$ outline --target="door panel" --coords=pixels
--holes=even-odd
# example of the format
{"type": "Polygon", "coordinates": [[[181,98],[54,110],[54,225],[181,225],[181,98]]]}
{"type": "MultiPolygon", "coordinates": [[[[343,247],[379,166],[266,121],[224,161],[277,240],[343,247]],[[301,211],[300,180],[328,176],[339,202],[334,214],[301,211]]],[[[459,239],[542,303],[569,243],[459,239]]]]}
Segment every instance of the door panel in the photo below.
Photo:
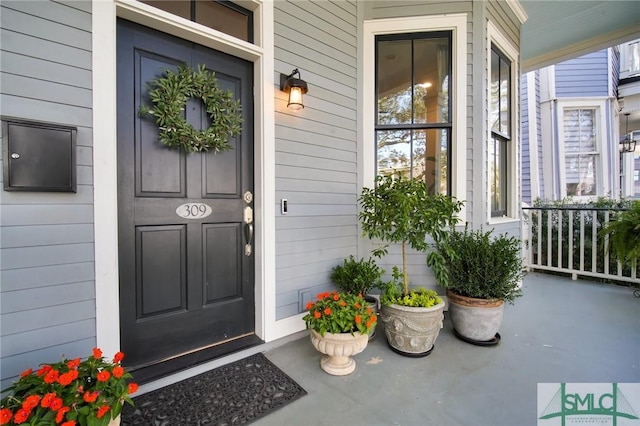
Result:
{"type": "MultiPolygon", "coordinates": [[[[231,56],[124,21],[117,21],[118,53],[118,179],[120,302],[121,348],[127,355],[126,364],[134,369],[167,372],[222,354],[259,341],[254,334],[255,315],[254,296],[254,258],[245,254],[244,207],[254,207],[243,199],[243,193],[253,190],[253,64],[231,56]],[[243,123],[241,135],[230,139],[233,150],[222,153],[188,153],[162,145],[157,139],[158,131],[154,121],[138,116],[140,105],[147,102],[146,91],[148,83],[182,62],[194,68],[201,64],[214,71],[221,87],[231,89],[242,106],[243,123]],[[178,215],[176,211],[194,203],[207,204],[212,213],[205,217],[178,215]]],[[[209,120],[201,100],[190,99],[185,106],[185,119],[199,131],[209,126],[209,120]]]]}

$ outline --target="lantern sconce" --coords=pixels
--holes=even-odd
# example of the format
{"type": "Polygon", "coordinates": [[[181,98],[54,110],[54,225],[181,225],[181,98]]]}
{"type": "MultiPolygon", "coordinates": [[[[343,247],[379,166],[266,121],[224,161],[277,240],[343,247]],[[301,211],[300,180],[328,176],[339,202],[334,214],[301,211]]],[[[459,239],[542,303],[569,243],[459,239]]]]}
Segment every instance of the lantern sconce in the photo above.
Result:
{"type": "Polygon", "coordinates": [[[626,134],[624,138],[620,143],[620,148],[622,153],[627,153],[634,152],[636,147],[636,141],[632,137],[631,133],[629,133],[628,127],[628,123],[629,113],[625,113],[626,119],[626,134]]]}
{"type": "Polygon", "coordinates": [[[287,107],[293,110],[299,110],[304,108],[303,99],[303,95],[308,92],[308,87],[306,82],[300,78],[300,71],[296,68],[288,75],[280,73],[280,89],[289,94],[287,107]],[[297,74],[298,78],[293,77],[297,74]]]}

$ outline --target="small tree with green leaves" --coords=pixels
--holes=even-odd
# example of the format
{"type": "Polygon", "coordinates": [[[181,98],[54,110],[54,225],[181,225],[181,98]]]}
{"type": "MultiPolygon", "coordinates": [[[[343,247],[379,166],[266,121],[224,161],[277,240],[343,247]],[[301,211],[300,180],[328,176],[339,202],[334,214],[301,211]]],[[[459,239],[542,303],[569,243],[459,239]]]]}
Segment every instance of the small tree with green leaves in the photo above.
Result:
{"type": "Polygon", "coordinates": [[[403,280],[402,291],[405,296],[409,294],[409,282],[406,263],[406,253],[407,245],[420,252],[428,252],[427,261],[439,281],[447,278],[443,257],[436,251],[432,250],[426,237],[430,237],[436,242],[444,237],[448,229],[457,221],[456,215],[461,209],[463,203],[452,198],[441,194],[429,195],[425,183],[417,179],[410,179],[398,173],[392,175],[376,177],[376,188],[364,188],[359,199],[361,209],[359,216],[363,233],[367,238],[382,240],[385,244],[373,250],[373,256],[380,257],[387,255],[389,244],[400,244],[402,251],[402,274],[403,280]]]}

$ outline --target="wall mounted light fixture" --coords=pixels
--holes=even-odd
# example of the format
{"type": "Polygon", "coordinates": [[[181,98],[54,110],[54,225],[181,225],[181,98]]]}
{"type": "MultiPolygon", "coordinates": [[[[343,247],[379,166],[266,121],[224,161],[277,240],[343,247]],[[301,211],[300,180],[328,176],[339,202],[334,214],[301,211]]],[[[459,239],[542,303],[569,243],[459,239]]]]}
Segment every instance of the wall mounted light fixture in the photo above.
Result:
{"type": "Polygon", "coordinates": [[[300,78],[300,72],[296,67],[290,75],[280,74],[280,89],[288,93],[289,95],[287,107],[293,110],[298,110],[304,108],[303,99],[303,94],[308,93],[308,87],[306,82],[300,78]],[[297,74],[298,78],[293,77],[297,74]]]}
{"type": "Polygon", "coordinates": [[[636,147],[636,142],[632,137],[631,133],[629,133],[628,127],[628,123],[629,113],[625,113],[626,119],[626,133],[625,137],[620,143],[621,152],[623,153],[627,153],[634,152],[636,147]]]}

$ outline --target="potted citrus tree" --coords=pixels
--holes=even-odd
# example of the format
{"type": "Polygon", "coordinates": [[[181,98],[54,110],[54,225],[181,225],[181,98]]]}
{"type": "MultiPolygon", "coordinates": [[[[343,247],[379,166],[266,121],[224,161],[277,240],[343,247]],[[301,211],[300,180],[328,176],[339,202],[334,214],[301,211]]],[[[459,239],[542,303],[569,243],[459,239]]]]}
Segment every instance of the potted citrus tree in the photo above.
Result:
{"type": "Polygon", "coordinates": [[[361,209],[359,215],[363,234],[373,240],[378,240],[382,243],[373,250],[373,256],[380,257],[387,255],[389,244],[400,244],[402,252],[402,268],[395,266],[392,280],[386,283],[381,299],[382,306],[380,315],[388,342],[393,350],[406,356],[425,356],[430,353],[442,325],[444,304],[434,291],[428,291],[421,288],[411,288],[407,271],[407,248],[410,247],[420,252],[427,253],[428,264],[432,269],[436,277],[444,277],[444,260],[435,252],[427,238],[438,241],[456,221],[456,216],[463,204],[453,198],[439,194],[429,195],[424,182],[418,179],[411,179],[399,174],[385,176],[377,175],[374,188],[364,188],[359,199],[361,209]]]}
{"type": "Polygon", "coordinates": [[[503,318],[504,302],[513,303],[516,298],[522,295],[521,284],[524,273],[521,250],[521,242],[518,238],[504,234],[493,235],[492,231],[470,230],[466,225],[463,231],[452,229],[447,236],[436,243],[438,252],[442,257],[446,266],[446,278],[438,282],[446,289],[450,315],[456,336],[470,343],[483,346],[496,345],[500,340],[499,329],[503,318]]]}
{"type": "Polygon", "coordinates": [[[310,331],[312,345],[323,354],[320,364],[322,369],[326,372],[333,375],[348,375],[356,369],[356,363],[351,357],[363,351],[367,345],[369,332],[376,322],[377,318],[373,309],[366,304],[364,298],[359,294],[331,292],[317,294],[316,301],[308,302],[306,308],[308,312],[303,316],[306,326],[310,331]]]}
{"type": "Polygon", "coordinates": [[[31,369],[24,371],[16,382],[1,394],[8,393],[0,402],[0,425],[17,425],[21,424],[74,426],[78,425],[109,426],[119,425],[122,407],[125,402],[134,405],[129,395],[138,390],[138,385],[129,381],[132,377],[120,364],[125,355],[121,352],[116,353],[112,361],[104,358],[99,348],[94,348],[91,356],[84,360],[78,358],[70,360],[66,359],[56,363],[42,364],[36,372],[31,369]]]}
{"type": "MultiPolygon", "coordinates": [[[[365,258],[357,259],[351,254],[348,258],[344,258],[343,263],[333,267],[330,277],[342,292],[344,292],[363,296],[365,300],[377,315],[379,311],[378,299],[369,293],[372,289],[381,287],[381,278],[385,271],[379,267],[372,258],[364,259],[365,258]]],[[[369,341],[375,337],[376,328],[374,324],[369,333],[369,341]]]]}

